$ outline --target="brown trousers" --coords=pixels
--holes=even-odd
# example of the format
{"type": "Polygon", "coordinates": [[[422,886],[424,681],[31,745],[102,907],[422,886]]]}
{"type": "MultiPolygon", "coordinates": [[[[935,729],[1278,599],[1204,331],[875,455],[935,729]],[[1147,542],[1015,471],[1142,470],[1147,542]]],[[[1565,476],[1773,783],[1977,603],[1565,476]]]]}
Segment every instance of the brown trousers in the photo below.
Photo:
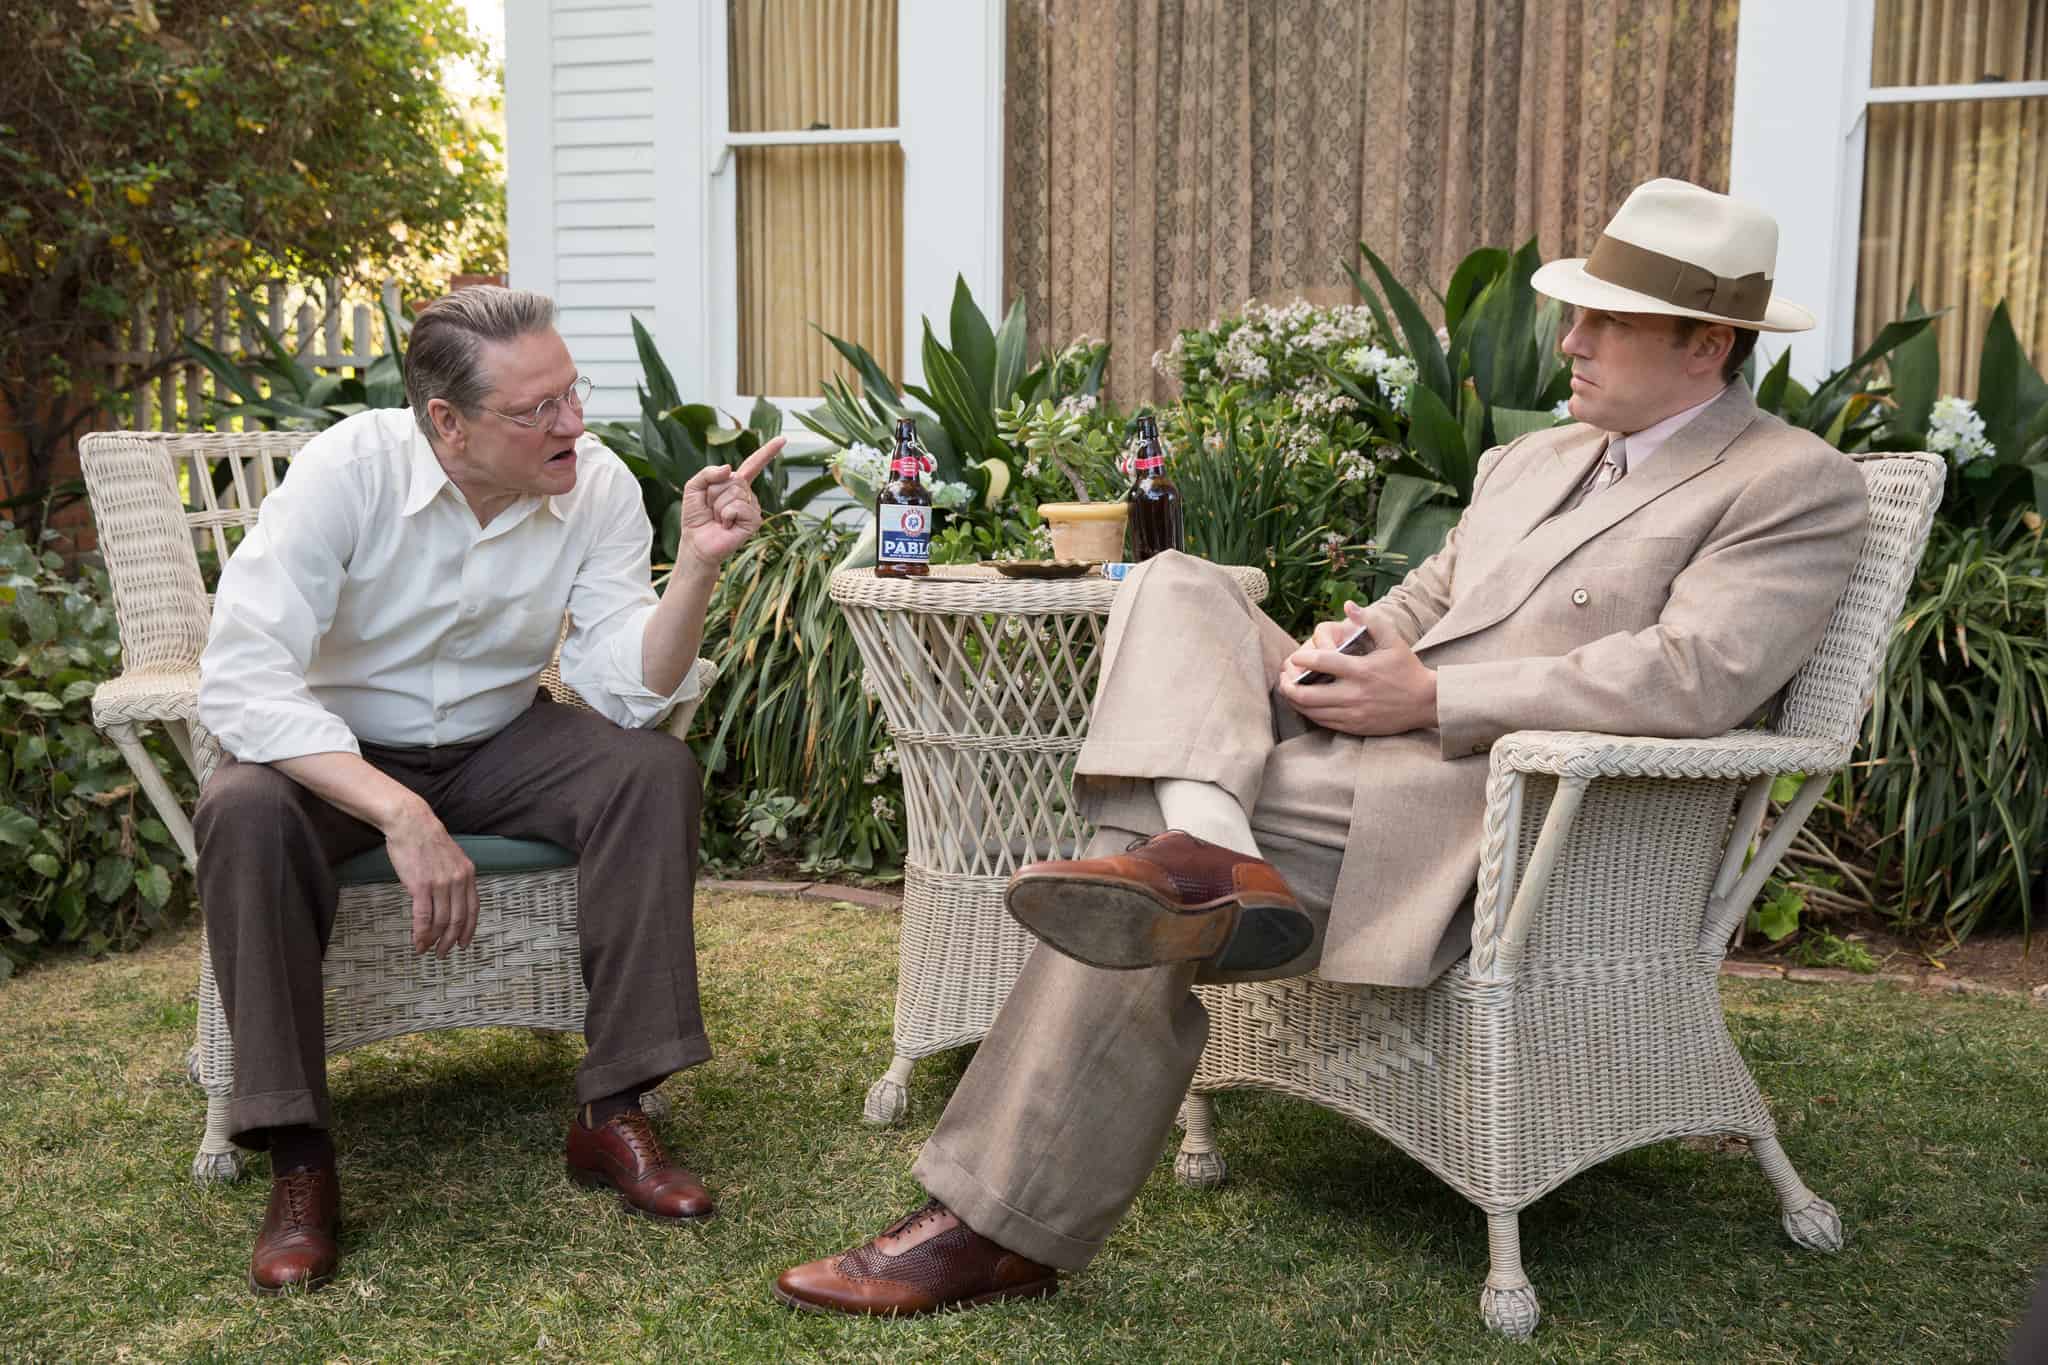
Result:
{"type": "MultiPolygon", "coordinates": [[[[1208,1024],[1193,964],[1128,971],[1096,969],[1040,945],[1034,949],[914,1168],[914,1177],[976,1231],[1008,1249],[1061,1269],[1079,1269],[1096,1254],[1156,1163],[1205,1046],[1208,1024]]],[[[1225,577],[1192,561],[1169,556],[1151,561],[1126,583],[1110,621],[1079,793],[1098,832],[1088,856],[1121,853],[1130,840],[1164,828],[1151,781],[1169,777],[1209,782],[1239,796],[1261,853],[1276,865],[1319,927],[1310,950],[1267,976],[1301,974],[1315,968],[1347,841],[1362,741],[1309,726],[1270,694],[1293,642],[1225,577]]]]}
{"type": "MultiPolygon", "coordinates": [[[[361,747],[364,759],[423,797],[452,833],[497,835],[551,841],[578,854],[578,916],[582,974],[590,998],[584,1026],[587,1050],[574,1084],[578,1104],[659,1079],[709,1058],[698,998],[692,917],[702,779],[689,748],[663,731],[625,729],[591,711],[553,703],[543,695],[529,710],[486,741],[426,748],[361,747]]],[[[286,1123],[329,1127],[321,963],[338,907],[334,865],[381,843],[379,831],[332,806],[268,765],[229,762],[217,769],[203,791],[195,816],[199,888],[212,962],[236,1053],[229,1132],[243,1146],[268,1144],[263,1130],[286,1123]]]]}

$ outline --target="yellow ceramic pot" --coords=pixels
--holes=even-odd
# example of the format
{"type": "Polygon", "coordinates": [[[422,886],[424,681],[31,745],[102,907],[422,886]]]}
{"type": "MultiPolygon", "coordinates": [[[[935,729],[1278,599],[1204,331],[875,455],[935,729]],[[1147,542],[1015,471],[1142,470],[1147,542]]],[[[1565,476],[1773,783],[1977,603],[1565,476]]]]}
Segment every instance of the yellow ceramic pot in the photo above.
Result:
{"type": "Polygon", "coordinates": [[[1047,524],[1051,535],[1054,559],[1059,560],[1113,561],[1122,558],[1127,508],[1121,500],[1109,502],[1072,503],[1041,503],[1038,508],[1039,515],[1047,524]]]}

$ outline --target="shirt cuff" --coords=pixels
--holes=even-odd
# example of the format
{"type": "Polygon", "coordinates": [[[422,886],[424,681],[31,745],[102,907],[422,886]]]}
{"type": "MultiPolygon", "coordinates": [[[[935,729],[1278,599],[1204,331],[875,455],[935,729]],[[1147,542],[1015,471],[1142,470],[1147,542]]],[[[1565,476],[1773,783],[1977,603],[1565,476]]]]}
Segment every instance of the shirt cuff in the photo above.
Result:
{"type": "Polygon", "coordinates": [[[267,763],[319,753],[342,752],[360,756],[359,741],[344,721],[321,707],[257,700],[240,703],[218,724],[209,723],[202,706],[202,723],[208,723],[226,750],[240,762],[267,763]]]}
{"type": "Polygon", "coordinates": [[[695,699],[701,694],[700,660],[693,661],[675,690],[665,695],[651,691],[644,684],[643,646],[645,626],[657,607],[649,605],[613,632],[606,651],[607,665],[604,691],[619,709],[611,718],[630,728],[652,728],[660,724],[675,706],[695,699]]]}

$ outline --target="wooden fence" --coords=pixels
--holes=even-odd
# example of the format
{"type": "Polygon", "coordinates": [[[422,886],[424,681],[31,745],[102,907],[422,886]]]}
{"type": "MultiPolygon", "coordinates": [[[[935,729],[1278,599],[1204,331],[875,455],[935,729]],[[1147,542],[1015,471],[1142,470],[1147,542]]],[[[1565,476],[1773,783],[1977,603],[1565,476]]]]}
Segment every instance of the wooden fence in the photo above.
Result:
{"type": "MultiPolygon", "coordinates": [[[[388,281],[379,288],[347,287],[337,280],[314,286],[275,281],[258,290],[232,298],[217,286],[206,304],[174,308],[168,300],[140,300],[114,344],[92,357],[114,387],[125,387],[139,377],[161,372],[109,403],[103,427],[142,430],[196,430],[210,424],[218,392],[216,378],[198,362],[164,364],[183,355],[187,336],[231,356],[263,354],[264,346],[251,321],[259,318],[308,368],[324,371],[360,371],[394,347],[379,302],[400,316],[399,286],[388,281]]],[[[221,429],[235,429],[240,420],[220,419],[221,429]]]]}

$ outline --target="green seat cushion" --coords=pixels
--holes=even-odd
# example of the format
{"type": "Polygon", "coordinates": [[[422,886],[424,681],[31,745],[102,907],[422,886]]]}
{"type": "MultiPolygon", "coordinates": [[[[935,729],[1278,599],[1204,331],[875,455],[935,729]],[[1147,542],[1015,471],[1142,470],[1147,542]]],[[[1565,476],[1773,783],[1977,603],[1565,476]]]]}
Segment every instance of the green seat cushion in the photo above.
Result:
{"type": "MultiPolygon", "coordinates": [[[[455,842],[473,862],[479,875],[526,872],[574,866],[576,858],[572,852],[545,841],[482,835],[455,835],[455,842]]],[[[399,879],[384,847],[380,845],[341,863],[337,869],[338,882],[343,885],[356,885],[395,882],[399,879]]]]}

